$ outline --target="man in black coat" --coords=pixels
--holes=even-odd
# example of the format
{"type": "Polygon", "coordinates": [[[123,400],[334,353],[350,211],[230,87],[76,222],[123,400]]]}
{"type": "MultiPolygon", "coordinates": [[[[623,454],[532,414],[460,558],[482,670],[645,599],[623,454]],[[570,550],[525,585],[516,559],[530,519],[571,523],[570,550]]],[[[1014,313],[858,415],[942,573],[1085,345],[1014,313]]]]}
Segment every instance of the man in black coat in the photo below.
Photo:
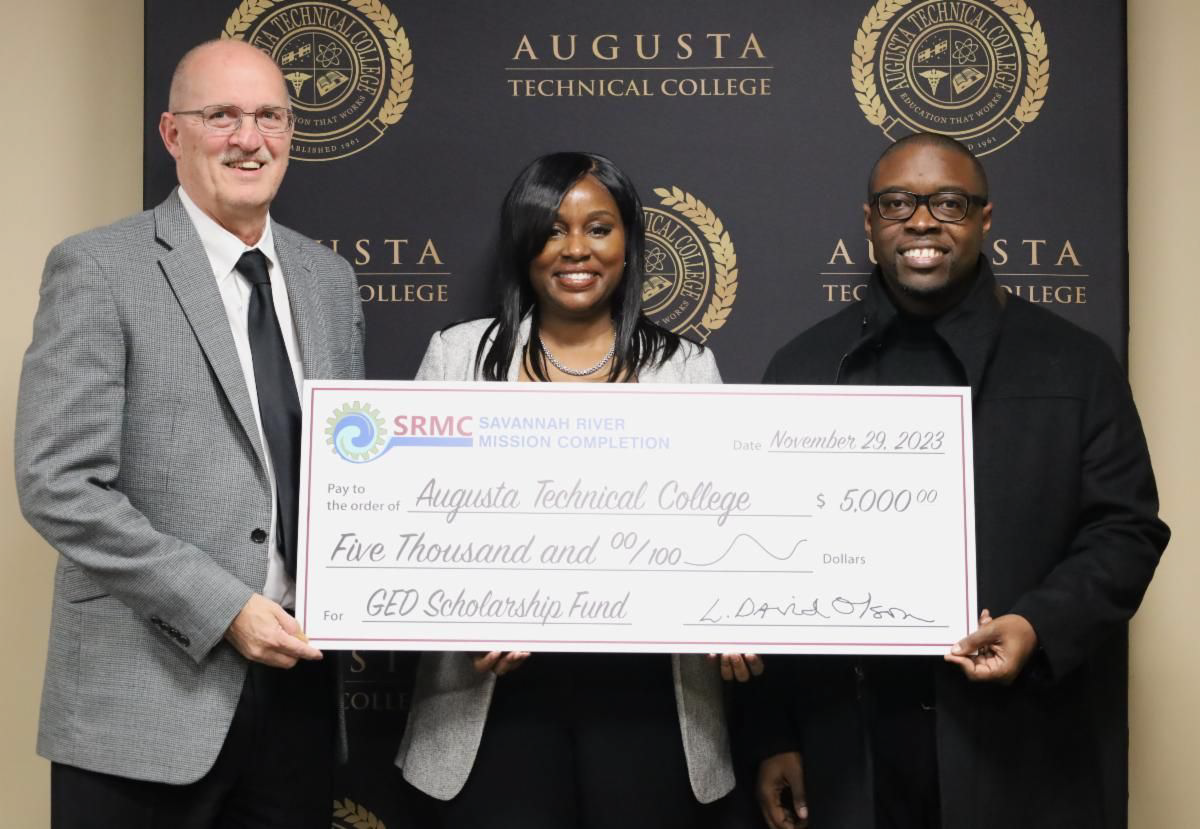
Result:
{"type": "Polygon", "coordinates": [[[793,339],[772,358],[763,382],[803,384],[968,385],[972,388],[978,589],[981,626],[943,657],[775,657],[767,669],[756,740],[761,761],[757,792],[764,816],[774,829],[807,824],[815,829],[1069,829],[1126,826],[1126,622],[1138,608],[1170,533],[1157,516],[1157,495],[1146,444],[1123,370],[1099,338],[999,288],[981,249],[993,215],[984,169],[964,146],[944,136],[919,133],[896,142],[876,161],[863,220],[878,262],[863,299],[793,339]]]}

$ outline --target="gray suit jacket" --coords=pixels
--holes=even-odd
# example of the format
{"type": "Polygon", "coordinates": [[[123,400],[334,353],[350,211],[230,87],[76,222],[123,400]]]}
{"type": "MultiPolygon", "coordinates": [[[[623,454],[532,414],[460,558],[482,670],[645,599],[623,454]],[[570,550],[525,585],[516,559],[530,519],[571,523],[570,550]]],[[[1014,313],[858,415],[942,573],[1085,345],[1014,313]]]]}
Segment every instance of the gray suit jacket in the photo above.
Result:
{"type": "MultiPolygon", "coordinates": [[[[468,653],[434,652],[421,655],[407,728],[396,760],[407,781],[434,798],[449,800],[459,793],[465,784],[478,751],[496,679],[493,674],[475,672],[468,653]]],[[[693,791],[700,803],[712,802],[732,790],[734,778],[723,704],[722,682],[717,669],[703,655],[672,655],[671,660],[682,743],[693,791]]],[[[456,325],[433,336],[415,379],[456,381],[477,379],[474,369],[476,350],[490,319],[456,325]]],[[[712,353],[687,343],[661,368],[639,374],[639,383],[720,383],[720,376],[712,353]]],[[[510,366],[508,380],[516,381],[529,329],[528,318],[521,328],[521,344],[510,366]]]]}
{"type": "MultiPolygon", "coordinates": [[[[253,531],[271,524],[271,495],[251,404],[226,315],[205,250],[174,192],[157,208],[63,241],[47,257],[31,345],[24,358],[16,427],[16,474],[21,507],[27,519],[60,554],[55,580],[51,631],[37,750],[52,761],[131,778],[180,784],[198,780],[211,766],[225,738],[248,665],[222,636],[241,606],[264,585],[269,552],[253,531]]],[[[285,227],[272,225],[276,248],[289,293],[305,378],[356,378],[362,375],[363,320],[353,271],[341,257],[285,227]]]]}

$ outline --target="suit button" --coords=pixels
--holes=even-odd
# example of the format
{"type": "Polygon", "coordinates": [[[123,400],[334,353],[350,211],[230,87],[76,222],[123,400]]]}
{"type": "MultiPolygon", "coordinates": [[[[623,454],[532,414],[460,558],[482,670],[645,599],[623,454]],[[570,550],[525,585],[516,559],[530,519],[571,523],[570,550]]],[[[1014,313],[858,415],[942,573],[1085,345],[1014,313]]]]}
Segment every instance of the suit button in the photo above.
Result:
{"type": "Polygon", "coordinates": [[[263,543],[267,540],[268,534],[266,531],[260,528],[257,528],[252,531],[250,537],[253,543],[259,544],[263,543]]]}
{"type": "Polygon", "coordinates": [[[190,646],[190,638],[181,635],[178,639],[179,643],[185,647],[190,646]]]}

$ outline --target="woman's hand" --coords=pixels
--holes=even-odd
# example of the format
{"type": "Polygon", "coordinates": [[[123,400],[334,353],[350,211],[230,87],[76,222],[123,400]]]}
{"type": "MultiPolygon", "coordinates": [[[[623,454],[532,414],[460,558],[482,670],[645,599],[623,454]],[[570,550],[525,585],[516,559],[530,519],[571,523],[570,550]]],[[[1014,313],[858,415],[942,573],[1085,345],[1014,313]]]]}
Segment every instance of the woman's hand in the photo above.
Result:
{"type": "Polygon", "coordinates": [[[514,651],[510,652],[493,651],[486,653],[473,655],[472,660],[474,669],[479,673],[492,672],[498,677],[510,672],[519,668],[530,655],[529,652],[514,651]]]}
{"type": "Polygon", "coordinates": [[[762,674],[765,668],[764,664],[761,658],[754,654],[738,654],[709,654],[709,661],[719,661],[722,679],[726,681],[736,680],[743,683],[762,674]]]}

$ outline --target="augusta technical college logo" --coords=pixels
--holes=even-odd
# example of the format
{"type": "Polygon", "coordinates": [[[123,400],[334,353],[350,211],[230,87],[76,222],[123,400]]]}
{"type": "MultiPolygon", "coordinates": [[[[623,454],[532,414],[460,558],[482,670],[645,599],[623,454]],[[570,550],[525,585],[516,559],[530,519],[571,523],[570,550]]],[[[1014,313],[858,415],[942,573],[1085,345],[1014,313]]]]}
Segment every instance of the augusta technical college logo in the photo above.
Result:
{"type": "Polygon", "coordinates": [[[678,334],[684,334],[704,344],[712,333],[726,324],[736,297],[738,278],[736,253],[729,234],[716,214],[700,200],[677,187],[654,189],[662,207],[644,207],[646,229],[643,296],[644,313],[656,323],[678,334]]]}
{"type": "Polygon", "coordinates": [[[388,424],[380,411],[366,403],[355,401],[336,408],[326,420],[325,437],[332,451],[344,460],[353,463],[364,463],[374,461],[393,448],[400,446],[450,447],[469,447],[474,445],[474,417],[470,415],[442,414],[398,414],[392,421],[390,435],[388,424]]]}
{"type": "Polygon", "coordinates": [[[332,829],[385,829],[383,822],[364,805],[355,803],[348,797],[341,801],[333,800],[332,829]]]}
{"type": "Polygon", "coordinates": [[[276,0],[243,0],[227,20],[222,38],[242,39],[268,53],[278,63],[289,86],[296,122],[290,158],[305,161],[325,161],[349,156],[370,146],[401,118],[411,97],[413,81],[412,53],[407,35],[393,13],[379,0],[330,0],[323,2],[276,0]]]}
{"type": "Polygon", "coordinates": [[[1038,117],[1048,89],[1050,64],[1045,34],[1025,0],[878,0],[864,18],[855,39],[852,60],[852,81],[858,103],[868,121],[877,126],[893,141],[911,132],[928,131],[949,135],[965,143],[976,155],[984,155],[1008,144],[1038,117]]]}

